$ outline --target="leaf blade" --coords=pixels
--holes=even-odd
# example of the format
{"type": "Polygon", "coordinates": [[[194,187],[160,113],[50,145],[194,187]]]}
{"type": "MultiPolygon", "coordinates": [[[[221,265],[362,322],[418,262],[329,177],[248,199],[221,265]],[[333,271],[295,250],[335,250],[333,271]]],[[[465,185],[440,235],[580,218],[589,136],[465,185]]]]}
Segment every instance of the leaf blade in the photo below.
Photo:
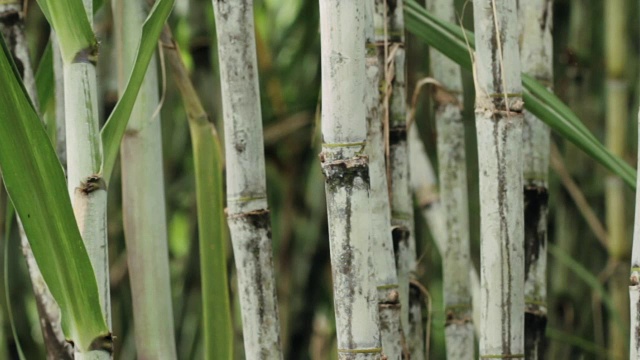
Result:
{"type": "Polygon", "coordinates": [[[102,315],[95,276],[76,223],[66,186],[64,173],[45,130],[9,57],[8,49],[2,38],[0,50],[0,83],[4,84],[0,95],[0,142],[0,167],[7,192],[23,224],[35,257],[50,290],[62,310],[63,327],[68,336],[75,341],[80,348],[86,350],[95,339],[109,336],[109,331],[102,315]]]}
{"type": "MultiPolygon", "coordinates": [[[[555,95],[528,75],[522,74],[523,81],[525,108],[544,122],[552,129],[570,141],[609,170],[623,179],[634,190],[636,186],[636,172],[628,163],[609,152],[603,144],[593,135],[573,112],[555,95]]],[[[405,0],[405,18],[407,30],[466,69],[471,70],[472,65],[470,52],[474,47],[474,33],[443,21],[432,15],[414,0],[405,0]]]]}
{"type": "Polygon", "coordinates": [[[124,134],[139,91],[144,79],[145,75],[153,54],[163,26],[172,10],[175,0],[158,0],[153,7],[143,25],[141,38],[139,47],[136,55],[135,64],[121,98],[116,105],[114,109],[101,132],[104,151],[104,160],[102,173],[105,180],[108,183],[119,152],[121,140],[124,134]]]}

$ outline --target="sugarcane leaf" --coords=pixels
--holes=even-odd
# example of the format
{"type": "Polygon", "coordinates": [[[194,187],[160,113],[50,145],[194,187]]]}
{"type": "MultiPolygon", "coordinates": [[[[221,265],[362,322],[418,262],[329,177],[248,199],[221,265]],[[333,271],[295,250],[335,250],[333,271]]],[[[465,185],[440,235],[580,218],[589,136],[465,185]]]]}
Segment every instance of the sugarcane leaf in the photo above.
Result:
{"type": "MultiPolygon", "coordinates": [[[[522,79],[524,91],[523,96],[525,104],[525,109],[533,114],[555,131],[578,147],[601,164],[620,177],[631,187],[635,190],[636,184],[636,171],[625,161],[609,152],[603,144],[595,137],[572,111],[554,94],[530,76],[523,74],[522,79]]],[[[471,70],[472,65],[471,54],[474,48],[474,36],[470,31],[461,29],[461,27],[441,20],[431,14],[414,0],[405,0],[405,22],[408,30],[429,45],[454,61],[467,70],[471,70]]]]}
{"type": "Polygon", "coordinates": [[[49,41],[41,58],[35,75],[37,93],[42,111],[44,112],[55,99],[54,88],[55,90],[53,67],[53,54],[51,41],[49,41]]]}
{"type": "Polygon", "coordinates": [[[63,59],[65,63],[71,63],[75,61],[90,61],[92,57],[97,55],[97,40],[93,31],[82,0],[37,0],[45,16],[57,34],[63,59]]]}
{"type": "Polygon", "coordinates": [[[87,350],[94,340],[108,337],[109,331],[102,315],[96,280],[93,269],[75,220],[62,168],[50,141],[19,77],[3,38],[0,49],[0,82],[3,88],[0,94],[0,167],[7,192],[22,222],[38,265],[51,292],[61,309],[63,327],[67,336],[73,340],[80,349],[87,350]]]}
{"type": "Polygon", "coordinates": [[[108,183],[119,152],[120,144],[126,130],[129,119],[137,98],[137,95],[141,87],[148,67],[156,47],[163,26],[172,10],[175,0],[158,0],[154,5],[143,25],[141,37],[133,68],[122,96],[116,105],[114,109],[101,132],[103,146],[104,160],[102,173],[105,180],[108,183]]]}
{"type": "Polygon", "coordinates": [[[10,269],[9,265],[10,237],[12,225],[14,217],[14,208],[9,201],[6,205],[6,210],[4,222],[5,224],[3,257],[4,284],[6,307],[6,311],[17,352],[20,360],[26,360],[18,334],[16,327],[16,322],[15,320],[11,302],[9,276],[10,269]]]}
{"type": "Polygon", "coordinates": [[[187,115],[191,135],[196,177],[196,193],[202,289],[203,298],[205,359],[233,359],[233,333],[226,261],[228,237],[224,205],[223,154],[215,128],[209,120],[206,112],[193,85],[167,26],[162,35],[162,42],[175,45],[167,51],[166,55],[182,98],[187,115]]]}

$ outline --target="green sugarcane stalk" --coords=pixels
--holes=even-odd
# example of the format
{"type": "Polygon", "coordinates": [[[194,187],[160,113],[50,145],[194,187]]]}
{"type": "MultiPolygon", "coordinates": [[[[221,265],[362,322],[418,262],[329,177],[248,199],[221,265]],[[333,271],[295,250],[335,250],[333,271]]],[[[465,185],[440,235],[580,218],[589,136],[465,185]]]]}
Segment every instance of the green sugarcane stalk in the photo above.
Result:
{"type": "MultiPolygon", "coordinates": [[[[123,220],[131,285],[137,356],[146,359],[173,359],[177,358],[174,332],[169,267],[164,189],[161,125],[158,110],[159,103],[157,66],[155,56],[151,61],[131,115],[129,123],[121,144],[122,192],[123,220]]],[[[118,69],[118,85],[121,96],[126,84],[126,75],[132,71],[145,14],[143,0],[118,0],[112,2],[118,69]]]]}

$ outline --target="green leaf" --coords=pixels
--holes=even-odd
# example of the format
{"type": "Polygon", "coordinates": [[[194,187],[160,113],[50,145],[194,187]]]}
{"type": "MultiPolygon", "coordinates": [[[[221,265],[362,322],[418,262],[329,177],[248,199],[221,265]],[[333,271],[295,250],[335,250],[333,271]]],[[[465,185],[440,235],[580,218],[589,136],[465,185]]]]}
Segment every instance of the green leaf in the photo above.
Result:
{"type": "Polygon", "coordinates": [[[78,60],[83,61],[89,61],[97,55],[97,48],[98,44],[82,0],[37,0],[45,16],[55,31],[58,37],[63,59],[65,63],[71,63],[78,60]]]}
{"type": "Polygon", "coordinates": [[[41,110],[44,114],[44,109],[49,108],[49,105],[54,102],[55,98],[54,90],[55,90],[53,67],[53,54],[51,42],[49,40],[39,63],[35,76],[36,86],[41,110]]]}
{"type": "MultiPolygon", "coordinates": [[[[610,153],[602,143],[593,135],[573,112],[561,100],[545,87],[528,75],[523,74],[522,79],[524,91],[523,97],[525,105],[525,109],[529,111],[555,131],[581,149],[615,174],[619,176],[631,187],[635,190],[636,184],[636,171],[625,161],[610,153]]],[[[466,69],[471,70],[472,64],[471,53],[474,49],[474,38],[473,33],[453,24],[441,20],[432,15],[414,0],[405,0],[405,19],[407,30],[466,69]]]]}
{"type": "Polygon", "coordinates": [[[142,84],[148,67],[156,47],[159,36],[163,26],[167,19],[173,7],[175,0],[158,0],[153,7],[143,25],[141,38],[136,57],[134,66],[122,96],[116,105],[101,133],[103,145],[104,160],[102,173],[105,180],[108,183],[119,152],[121,140],[124,134],[139,91],[142,84]]]}
{"type": "Polygon", "coordinates": [[[205,359],[233,360],[233,328],[232,324],[226,260],[228,239],[226,218],[224,212],[223,154],[215,128],[209,120],[206,112],[190,80],[186,69],[180,57],[179,51],[167,27],[162,36],[163,42],[175,45],[165,54],[174,74],[176,85],[180,91],[188,118],[195,164],[197,212],[198,224],[204,318],[204,331],[205,359]]]}
{"type": "Polygon", "coordinates": [[[76,223],[67,189],[64,173],[50,141],[19,77],[3,39],[0,50],[0,82],[4,88],[0,92],[0,166],[8,194],[23,224],[37,262],[48,286],[61,309],[62,315],[62,324],[66,334],[83,350],[88,350],[94,340],[109,340],[109,331],[101,312],[97,285],[92,266],[76,223]]]}

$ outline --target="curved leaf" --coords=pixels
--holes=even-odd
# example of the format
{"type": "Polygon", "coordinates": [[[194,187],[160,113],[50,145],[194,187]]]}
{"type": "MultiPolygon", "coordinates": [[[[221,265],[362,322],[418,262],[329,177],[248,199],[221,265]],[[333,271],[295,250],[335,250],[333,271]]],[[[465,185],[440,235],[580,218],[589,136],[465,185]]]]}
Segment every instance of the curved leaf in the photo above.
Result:
{"type": "Polygon", "coordinates": [[[108,336],[109,332],[101,311],[95,275],[75,220],[62,168],[44,128],[9,57],[8,50],[2,38],[0,50],[0,83],[4,84],[0,96],[0,167],[6,188],[13,204],[22,221],[36,259],[51,292],[62,310],[63,327],[67,335],[82,349],[87,350],[94,340],[108,336]]]}
{"type": "MultiPolygon", "coordinates": [[[[524,93],[525,108],[555,131],[581,149],[615,174],[619,176],[634,190],[636,186],[636,171],[626,162],[608,151],[587,128],[573,112],[559,98],[530,76],[523,73],[522,78],[524,93]]],[[[407,30],[469,71],[472,67],[471,53],[474,48],[474,38],[473,33],[460,27],[441,20],[431,14],[414,0],[405,0],[405,19],[407,30]]]]}

